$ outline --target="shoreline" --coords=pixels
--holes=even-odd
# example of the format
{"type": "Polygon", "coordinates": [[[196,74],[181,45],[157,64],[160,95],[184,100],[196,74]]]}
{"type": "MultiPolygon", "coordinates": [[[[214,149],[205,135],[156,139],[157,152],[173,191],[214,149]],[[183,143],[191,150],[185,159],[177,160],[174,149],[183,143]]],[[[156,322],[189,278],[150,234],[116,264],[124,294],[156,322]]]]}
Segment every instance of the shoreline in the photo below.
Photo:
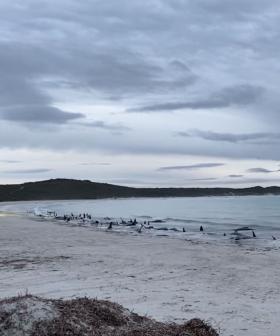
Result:
{"type": "Polygon", "coordinates": [[[194,198],[194,199],[207,198],[231,198],[264,197],[270,196],[273,197],[280,197],[280,193],[269,193],[265,194],[246,194],[242,195],[236,194],[226,195],[220,194],[222,195],[201,195],[195,196],[197,195],[169,196],[129,196],[125,197],[125,196],[116,197],[112,196],[107,197],[85,198],[53,198],[49,199],[49,198],[42,199],[36,198],[38,199],[18,200],[0,200],[0,205],[7,203],[13,203],[36,202],[53,202],[57,201],[61,202],[82,201],[96,201],[101,200],[99,201],[112,200],[131,200],[154,199],[180,199],[185,198],[189,199],[194,198]]]}
{"type": "MultiPolygon", "coordinates": [[[[243,218],[250,221],[239,221],[232,218],[223,218],[223,221],[218,217],[192,217],[192,214],[178,214],[178,217],[174,217],[174,212],[170,216],[160,215],[161,212],[150,213],[149,206],[145,215],[145,209],[139,213],[128,212],[129,216],[123,215],[131,205],[134,206],[140,199],[135,198],[130,200],[124,199],[91,200],[55,201],[29,201],[7,202],[0,207],[0,216],[7,214],[11,215],[43,217],[46,220],[52,220],[61,225],[67,225],[81,227],[103,232],[109,230],[115,233],[140,234],[144,236],[166,236],[170,238],[200,242],[214,242],[218,244],[242,244],[250,246],[252,248],[262,248],[280,249],[280,229],[276,226],[272,227],[264,225],[260,226],[261,220],[256,222],[247,218],[243,218]],[[114,212],[114,204],[118,204],[116,209],[127,209],[121,210],[122,214],[114,212]],[[84,218],[81,216],[86,214],[90,216],[84,218]],[[131,221],[135,221],[134,225],[131,221]]],[[[149,199],[143,197],[140,208],[145,208],[149,204],[149,199]]],[[[166,204],[164,198],[157,198],[159,209],[166,204]]],[[[173,204],[176,204],[178,198],[173,198],[173,204]]],[[[230,204],[228,199],[225,204],[230,204]]],[[[233,202],[237,201],[234,196],[233,202]]]]}
{"type": "Polygon", "coordinates": [[[225,245],[208,242],[203,243],[159,237],[135,235],[125,235],[93,230],[85,230],[81,227],[60,225],[56,222],[17,216],[0,217],[0,280],[2,285],[0,289],[0,297],[14,296],[27,291],[35,295],[53,298],[71,298],[79,296],[87,296],[114,301],[140,314],[147,315],[162,321],[181,322],[196,317],[209,321],[214,328],[221,329],[221,335],[260,336],[267,334],[278,336],[280,307],[279,308],[280,293],[279,286],[280,270],[276,268],[279,258],[279,251],[271,250],[257,250],[230,245],[225,245]]]}

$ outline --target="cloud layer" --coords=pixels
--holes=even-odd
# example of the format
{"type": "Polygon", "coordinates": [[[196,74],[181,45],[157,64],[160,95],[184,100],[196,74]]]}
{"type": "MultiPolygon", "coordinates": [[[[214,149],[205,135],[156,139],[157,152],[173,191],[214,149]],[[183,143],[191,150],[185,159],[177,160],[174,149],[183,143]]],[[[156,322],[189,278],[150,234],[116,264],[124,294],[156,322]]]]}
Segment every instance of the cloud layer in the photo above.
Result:
{"type": "Polygon", "coordinates": [[[183,102],[169,102],[158,104],[150,105],[138,108],[134,108],[127,111],[136,112],[156,112],[171,111],[187,109],[196,110],[201,109],[203,110],[227,108],[233,106],[246,106],[256,102],[263,92],[263,88],[250,85],[235,85],[237,86],[223,88],[220,92],[216,92],[212,94],[206,98],[202,97],[196,100],[183,102]]]}
{"type": "Polygon", "coordinates": [[[224,163],[199,163],[197,164],[189,165],[177,166],[173,166],[161,167],[157,170],[159,171],[163,171],[178,170],[193,170],[207,168],[212,168],[217,167],[224,166],[224,163]]]}
{"type": "Polygon", "coordinates": [[[151,181],[161,183],[165,173],[175,174],[170,183],[180,183],[176,175],[183,171],[189,172],[190,180],[206,184],[223,178],[232,181],[245,180],[250,176],[266,174],[268,180],[275,169],[250,167],[272,167],[279,159],[280,124],[279,69],[280,46],[276,43],[280,36],[280,5],[274,0],[181,1],[177,0],[110,1],[86,0],[79,2],[72,0],[13,1],[3,0],[0,5],[0,149],[2,172],[10,165],[16,165],[13,175],[24,176],[33,169],[32,159],[39,167],[44,153],[48,152],[50,165],[41,174],[59,171],[66,176],[79,176],[78,167],[80,162],[120,162],[126,155],[126,165],[118,172],[112,169],[105,178],[105,171],[87,171],[90,178],[124,179],[124,170],[128,175],[126,181],[151,181]],[[22,151],[31,152],[29,161],[20,158],[17,163],[17,153],[22,151]],[[59,158],[71,151],[73,167],[59,158]],[[215,166],[220,176],[212,176],[215,166]],[[53,161],[53,155],[58,155],[58,159],[53,161]],[[159,167],[162,174],[155,173],[159,167]]]}

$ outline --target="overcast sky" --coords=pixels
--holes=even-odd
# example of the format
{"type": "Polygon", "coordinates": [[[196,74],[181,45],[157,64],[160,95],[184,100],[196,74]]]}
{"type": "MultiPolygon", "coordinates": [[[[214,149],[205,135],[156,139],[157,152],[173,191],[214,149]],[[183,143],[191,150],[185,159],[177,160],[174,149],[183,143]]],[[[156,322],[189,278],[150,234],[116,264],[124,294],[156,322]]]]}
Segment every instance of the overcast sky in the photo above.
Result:
{"type": "Polygon", "coordinates": [[[69,0],[1,0],[0,8],[0,183],[14,183],[60,177],[85,179],[134,186],[223,186],[280,185],[280,75],[280,25],[280,3],[276,0],[96,0],[73,1],[69,0]]]}

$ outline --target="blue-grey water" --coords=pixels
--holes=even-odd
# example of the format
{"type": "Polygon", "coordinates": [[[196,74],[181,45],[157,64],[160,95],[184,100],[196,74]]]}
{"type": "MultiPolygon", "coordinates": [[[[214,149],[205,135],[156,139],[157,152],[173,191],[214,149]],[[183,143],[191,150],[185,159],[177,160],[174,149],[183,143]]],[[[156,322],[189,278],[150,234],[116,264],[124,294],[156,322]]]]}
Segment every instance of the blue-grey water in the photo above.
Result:
{"type": "MultiPolygon", "coordinates": [[[[188,232],[193,234],[198,232],[201,225],[203,226],[204,234],[211,236],[224,236],[225,233],[228,238],[237,227],[248,226],[253,229],[259,239],[272,239],[272,236],[280,240],[280,196],[270,196],[223,197],[172,198],[144,198],[91,200],[55,201],[14,202],[4,203],[0,203],[0,211],[19,212],[17,213],[54,211],[59,215],[70,214],[89,213],[95,218],[100,218],[109,217],[117,220],[124,219],[132,219],[136,218],[138,222],[150,222],[157,233],[159,228],[175,228],[181,231],[184,229],[188,232]],[[159,220],[162,222],[153,222],[159,220]]],[[[250,230],[245,234],[251,235],[250,230]]]]}

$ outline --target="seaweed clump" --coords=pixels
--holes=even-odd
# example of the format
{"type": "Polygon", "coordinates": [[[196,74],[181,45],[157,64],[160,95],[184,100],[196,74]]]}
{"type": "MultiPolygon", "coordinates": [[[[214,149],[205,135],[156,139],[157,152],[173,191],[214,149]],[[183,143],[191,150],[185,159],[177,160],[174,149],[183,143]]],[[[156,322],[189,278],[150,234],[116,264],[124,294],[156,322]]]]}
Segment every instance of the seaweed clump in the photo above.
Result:
{"type": "Polygon", "coordinates": [[[46,299],[30,295],[25,295],[0,301],[0,335],[3,336],[70,336],[176,336],[218,336],[218,333],[210,325],[199,319],[193,319],[183,324],[168,323],[158,322],[152,319],[135,314],[124,308],[118,304],[107,301],[92,299],[86,297],[69,300],[56,300],[46,299]]]}

